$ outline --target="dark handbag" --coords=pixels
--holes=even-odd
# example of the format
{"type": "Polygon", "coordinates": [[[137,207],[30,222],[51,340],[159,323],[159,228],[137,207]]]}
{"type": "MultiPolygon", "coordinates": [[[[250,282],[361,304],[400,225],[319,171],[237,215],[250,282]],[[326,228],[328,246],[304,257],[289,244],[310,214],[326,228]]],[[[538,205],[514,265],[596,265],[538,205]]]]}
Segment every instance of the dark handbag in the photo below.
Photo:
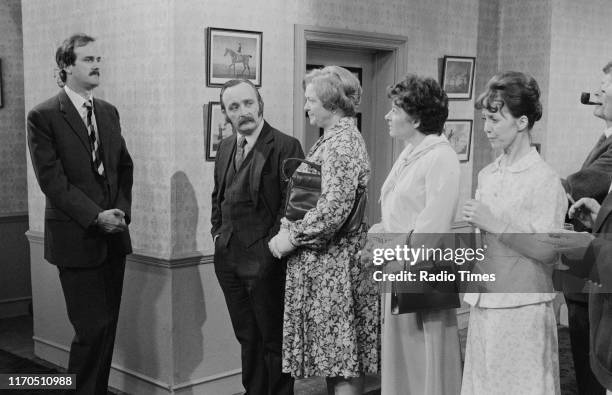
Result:
{"type": "MultiPolygon", "coordinates": [[[[391,285],[391,313],[395,315],[425,311],[431,311],[455,308],[460,307],[459,290],[456,281],[447,281],[431,282],[417,281],[411,282],[401,282],[401,290],[395,281],[391,285]]],[[[443,262],[428,261],[419,264],[415,266],[419,272],[425,270],[429,275],[443,273],[443,272],[456,274],[454,262],[441,261],[443,262]]]]}
{"type": "MultiPolygon", "coordinates": [[[[285,180],[289,181],[287,189],[285,209],[285,217],[292,222],[303,218],[307,211],[315,207],[321,195],[321,166],[315,163],[299,158],[286,158],[282,164],[282,172],[285,180]],[[286,164],[290,161],[297,161],[305,163],[315,169],[319,173],[311,173],[295,171],[289,179],[286,173],[286,164]]],[[[364,188],[359,187],[356,192],[355,202],[349,215],[338,232],[349,233],[357,231],[360,227],[364,220],[367,203],[367,194],[364,188]]]]}

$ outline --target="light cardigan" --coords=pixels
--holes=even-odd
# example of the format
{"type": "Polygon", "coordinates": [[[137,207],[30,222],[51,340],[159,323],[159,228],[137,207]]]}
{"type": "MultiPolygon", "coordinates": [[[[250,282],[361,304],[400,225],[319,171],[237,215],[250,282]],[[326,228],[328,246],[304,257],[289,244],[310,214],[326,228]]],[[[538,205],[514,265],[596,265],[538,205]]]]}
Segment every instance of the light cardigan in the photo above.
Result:
{"type": "Polygon", "coordinates": [[[409,233],[412,229],[416,233],[449,233],[454,219],[459,192],[459,162],[456,154],[444,136],[428,135],[416,147],[408,144],[397,159],[382,187],[381,194],[382,225],[384,232],[393,233],[409,233]]]}

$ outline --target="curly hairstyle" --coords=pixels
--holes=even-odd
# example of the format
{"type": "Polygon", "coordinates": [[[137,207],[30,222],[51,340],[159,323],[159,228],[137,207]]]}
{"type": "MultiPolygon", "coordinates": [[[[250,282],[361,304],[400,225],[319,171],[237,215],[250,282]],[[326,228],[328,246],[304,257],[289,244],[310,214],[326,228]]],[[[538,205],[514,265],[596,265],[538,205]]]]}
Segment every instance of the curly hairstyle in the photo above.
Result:
{"type": "Polygon", "coordinates": [[[388,87],[387,92],[388,96],[396,106],[403,109],[410,116],[419,121],[418,131],[426,135],[433,134],[440,135],[448,116],[448,97],[437,81],[431,78],[422,78],[413,74],[409,74],[401,81],[388,87]]]}
{"type": "Polygon", "coordinates": [[[303,81],[304,90],[311,83],[318,98],[322,103],[323,107],[329,111],[333,111],[340,110],[346,116],[354,116],[360,103],[362,91],[359,81],[355,75],[346,69],[341,67],[332,65],[319,69],[315,69],[307,73],[303,81]]]}
{"type": "Polygon", "coordinates": [[[74,65],[76,60],[76,55],[74,51],[75,48],[84,46],[96,40],[92,37],[82,33],[77,33],[68,38],[57,48],[55,58],[59,70],[58,72],[61,82],[66,83],[67,75],[64,68],[70,65],[74,65]]]}
{"type": "Polygon", "coordinates": [[[528,130],[532,129],[534,123],[542,118],[542,105],[540,101],[540,89],[536,80],[530,75],[525,73],[514,71],[504,71],[494,75],[487,84],[486,91],[481,94],[476,101],[475,106],[478,109],[485,109],[494,113],[500,111],[505,106],[513,117],[518,118],[522,116],[526,116],[528,120],[528,130]]]}

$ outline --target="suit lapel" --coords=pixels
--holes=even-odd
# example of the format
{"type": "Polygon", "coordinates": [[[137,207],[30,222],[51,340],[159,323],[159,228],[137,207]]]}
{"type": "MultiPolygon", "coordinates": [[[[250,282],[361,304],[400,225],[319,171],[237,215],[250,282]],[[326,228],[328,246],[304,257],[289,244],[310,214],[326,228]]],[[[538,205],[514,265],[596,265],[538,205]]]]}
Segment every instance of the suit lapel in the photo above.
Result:
{"type": "Polygon", "coordinates": [[[98,100],[94,99],[94,111],[98,135],[99,136],[101,149],[103,155],[102,160],[105,168],[109,168],[108,167],[110,160],[109,156],[111,151],[110,146],[111,139],[110,138],[110,129],[112,124],[111,119],[107,111],[108,109],[104,106],[98,100]]]}
{"type": "Polygon", "coordinates": [[[592,233],[598,233],[601,227],[605,221],[608,216],[612,213],[612,193],[609,193],[602,203],[601,207],[596,219],[595,224],[594,222],[592,233]]]}
{"type": "Polygon", "coordinates": [[[231,153],[233,152],[236,145],[236,137],[233,133],[229,144],[221,144],[217,153],[218,157],[217,158],[220,174],[220,186],[219,191],[224,194],[226,181],[227,173],[231,164],[231,153]]]}
{"type": "Polygon", "coordinates": [[[604,152],[606,152],[612,143],[612,135],[606,138],[601,144],[596,144],[591,151],[585,160],[583,164],[582,169],[583,169],[591,165],[593,161],[600,157],[604,152]]]}
{"type": "Polygon", "coordinates": [[[90,150],[90,144],[86,126],[83,121],[78,112],[63,89],[58,94],[60,106],[60,110],[63,114],[66,121],[82,143],[84,148],[89,152],[90,150]]]}
{"type": "Polygon", "coordinates": [[[257,205],[258,201],[259,190],[262,170],[271,151],[273,139],[274,140],[270,125],[264,120],[264,125],[260,134],[252,150],[252,163],[250,175],[250,186],[251,198],[255,205],[257,205]]]}

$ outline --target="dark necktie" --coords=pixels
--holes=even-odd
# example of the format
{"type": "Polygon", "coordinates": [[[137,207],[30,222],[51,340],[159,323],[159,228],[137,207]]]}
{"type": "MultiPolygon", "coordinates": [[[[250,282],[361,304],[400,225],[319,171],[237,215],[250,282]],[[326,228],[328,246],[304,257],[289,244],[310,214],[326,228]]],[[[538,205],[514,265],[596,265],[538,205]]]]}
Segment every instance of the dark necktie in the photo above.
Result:
{"type": "Polygon", "coordinates": [[[93,107],[91,101],[87,101],[83,104],[87,109],[87,126],[91,151],[92,162],[94,169],[100,176],[104,176],[104,167],[102,162],[100,158],[99,150],[99,146],[98,142],[96,138],[95,129],[92,120],[92,113],[93,107]]]}
{"type": "Polygon", "coordinates": [[[244,153],[245,149],[244,148],[247,142],[245,137],[241,135],[238,138],[238,140],[235,157],[235,166],[236,170],[240,169],[241,164],[244,160],[244,153]]]}

